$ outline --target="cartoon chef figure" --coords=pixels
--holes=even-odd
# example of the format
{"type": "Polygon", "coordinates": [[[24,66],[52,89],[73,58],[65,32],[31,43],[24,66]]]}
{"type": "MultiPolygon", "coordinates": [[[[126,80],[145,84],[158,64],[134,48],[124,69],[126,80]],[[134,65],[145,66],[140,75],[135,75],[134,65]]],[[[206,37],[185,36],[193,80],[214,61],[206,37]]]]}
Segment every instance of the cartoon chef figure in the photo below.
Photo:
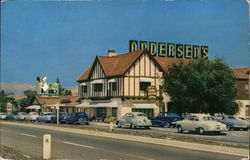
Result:
{"type": "Polygon", "coordinates": [[[41,89],[41,93],[45,93],[48,89],[49,88],[47,82],[46,84],[47,77],[42,78],[38,77],[37,78],[38,83],[39,82],[41,89]]]}

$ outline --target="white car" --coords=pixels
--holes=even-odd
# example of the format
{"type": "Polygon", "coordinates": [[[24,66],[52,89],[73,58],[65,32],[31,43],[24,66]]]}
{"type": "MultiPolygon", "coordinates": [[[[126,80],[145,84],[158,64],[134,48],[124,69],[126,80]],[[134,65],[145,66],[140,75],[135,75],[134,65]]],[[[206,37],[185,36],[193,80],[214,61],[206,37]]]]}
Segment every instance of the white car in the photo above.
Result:
{"type": "Polygon", "coordinates": [[[140,112],[128,112],[130,113],[126,113],[122,118],[117,120],[116,124],[118,128],[120,128],[124,126],[132,128],[143,127],[148,128],[153,125],[152,124],[151,122],[144,113],[140,112]]]}
{"type": "Polygon", "coordinates": [[[18,115],[14,115],[14,119],[17,120],[25,120],[25,119],[27,115],[27,113],[25,112],[20,112],[18,113],[16,114],[18,115]]]}
{"type": "Polygon", "coordinates": [[[42,113],[41,113],[37,119],[38,122],[52,122],[52,119],[56,117],[56,115],[52,112],[44,112],[42,113]]]}
{"type": "Polygon", "coordinates": [[[177,121],[176,125],[179,133],[181,133],[184,131],[195,131],[199,133],[199,134],[203,134],[206,132],[211,132],[218,133],[222,132],[227,131],[227,126],[219,122],[214,121],[213,117],[209,115],[203,114],[190,114],[187,118],[181,121],[177,121]]]}
{"type": "Polygon", "coordinates": [[[37,112],[30,112],[30,114],[29,112],[25,118],[25,120],[30,121],[36,121],[39,115],[37,112]]]}
{"type": "Polygon", "coordinates": [[[7,113],[0,112],[0,119],[6,119],[7,113]]]}

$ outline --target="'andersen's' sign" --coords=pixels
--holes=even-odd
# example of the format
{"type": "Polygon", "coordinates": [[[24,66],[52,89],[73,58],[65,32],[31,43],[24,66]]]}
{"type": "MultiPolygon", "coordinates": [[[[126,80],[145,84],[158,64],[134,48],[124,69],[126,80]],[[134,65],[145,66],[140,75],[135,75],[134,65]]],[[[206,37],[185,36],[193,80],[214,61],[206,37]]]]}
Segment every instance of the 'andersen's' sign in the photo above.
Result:
{"type": "Polygon", "coordinates": [[[208,59],[208,46],[190,45],[176,44],[170,43],[154,42],[140,41],[134,40],[130,40],[129,43],[129,48],[130,52],[136,51],[142,49],[148,49],[151,55],[155,56],[164,57],[181,58],[192,59],[196,59],[201,58],[208,59]]]}

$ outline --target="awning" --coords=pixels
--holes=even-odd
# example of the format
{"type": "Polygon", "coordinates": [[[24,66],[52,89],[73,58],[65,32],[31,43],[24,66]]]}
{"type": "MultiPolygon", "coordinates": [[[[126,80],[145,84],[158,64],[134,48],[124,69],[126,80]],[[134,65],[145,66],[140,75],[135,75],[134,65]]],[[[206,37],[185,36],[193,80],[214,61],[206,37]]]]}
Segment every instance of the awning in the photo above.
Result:
{"type": "Polygon", "coordinates": [[[116,102],[84,102],[86,103],[82,103],[76,106],[76,107],[91,108],[99,108],[104,107],[117,108],[117,106],[118,106],[116,102]]]}
{"type": "Polygon", "coordinates": [[[25,108],[27,109],[40,109],[42,108],[38,105],[31,105],[27,107],[25,108]]]}
{"type": "Polygon", "coordinates": [[[157,105],[153,103],[134,103],[132,106],[132,108],[143,109],[153,109],[157,108],[157,105]]]}
{"type": "Polygon", "coordinates": [[[93,80],[91,83],[91,84],[102,83],[105,81],[102,79],[96,79],[98,80],[93,80]]]}
{"type": "Polygon", "coordinates": [[[108,80],[109,83],[114,82],[116,82],[116,79],[112,79],[108,80]]]}
{"type": "Polygon", "coordinates": [[[140,78],[140,82],[152,82],[152,78],[140,78]]]}
{"type": "Polygon", "coordinates": [[[84,83],[80,83],[80,86],[85,86],[86,84],[86,82],[82,82],[84,83]]]}

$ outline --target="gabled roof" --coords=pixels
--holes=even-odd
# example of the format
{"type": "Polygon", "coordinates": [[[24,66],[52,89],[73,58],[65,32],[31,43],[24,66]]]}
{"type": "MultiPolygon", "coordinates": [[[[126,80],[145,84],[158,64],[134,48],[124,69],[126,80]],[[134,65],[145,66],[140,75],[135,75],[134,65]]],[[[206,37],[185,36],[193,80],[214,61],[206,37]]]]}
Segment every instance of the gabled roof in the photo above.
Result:
{"type": "MultiPolygon", "coordinates": [[[[95,61],[99,62],[107,78],[108,77],[117,76],[125,74],[125,73],[135,62],[142,54],[148,52],[146,49],[142,49],[144,50],[140,50],[133,52],[131,52],[114,56],[97,56],[95,60],[95,61]]],[[[77,82],[83,81],[88,79],[93,69],[94,65],[92,65],[78,78],[77,82]]]]}
{"type": "Polygon", "coordinates": [[[245,67],[241,68],[237,68],[233,69],[233,71],[237,79],[249,79],[250,69],[250,67],[245,67]]]}
{"type": "Polygon", "coordinates": [[[78,105],[77,99],[78,101],[78,96],[43,96],[35,95],[35,98],[39,104],[39,105],[44,106],[51,106],[56,104],[58,103],[60,104],[58,105],[63,104],[64,107],[74,106],[78,105]]]}

